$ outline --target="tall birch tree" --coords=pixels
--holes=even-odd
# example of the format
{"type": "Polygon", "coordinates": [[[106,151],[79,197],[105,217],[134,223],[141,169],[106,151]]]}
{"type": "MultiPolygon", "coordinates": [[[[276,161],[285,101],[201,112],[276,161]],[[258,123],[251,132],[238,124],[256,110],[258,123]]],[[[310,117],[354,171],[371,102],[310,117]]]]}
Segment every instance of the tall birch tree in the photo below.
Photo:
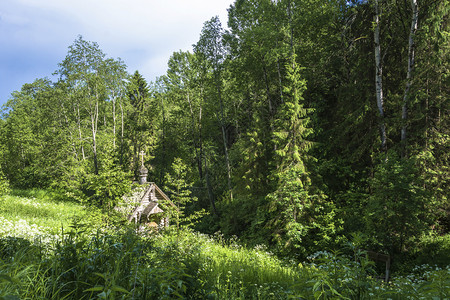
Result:
{"type": "Polygon", "coordinates": [[[374,23],[375,27],[374,29],[374,33],[375,73],[375,83],[376,97],[378,110],[380,121],[380,127],[381,149],[382,151],[386,151],[386,142],[387,138],[386,129],[384,107],[383,82],[383,66],[381,50],[380,31],[380,21],[381,9],[379,3],[380,0],[374,0],[374,10],[375,8],[374,23]]]}
{"type": "Polygon", "coordinates": [[[85,41],[80,35],[76,41],[69,48],[68,53],[64,60],[59,64],[59,68],[55,73],[60,76],[60,85],[65,87],[67,95],[67,105],[73,110],[72,118],[74,118],[78,128],[78,135],[83,161],[88,159],[92,164],[93,173],[98,175],[100,170],[99,152],[104,142],[98,139],[100,131],[107,131],[108,122],[112,117],[115,126],[115,117],[108,113],[110,104],[107,100],[112,99],[113,111],[115,110],[115,103],[119,93],[117,85],[125,78],[125,65],[119,60],[109,59],[105,59],[106,55],[99,47],[98,43],[85,41]],[[87,147],[90,151],[86,151],[87,147]]]}
{"type": "Polygon", "coordinates": [[[418,1],[416,0],[411,0],[412,15],[411,22],[411,26],[409,35],[408,52],[408,67],[407,71],[406,84],[403,98],[402,115],[402,119],[403,125],[401,131],[401,140],[403,145],[402,155],[405,156],[406,154],[407,127],[408,117],[408,110],[411,94],[411,86],[413,82],[413,76],[415,61],[415,37],[418,26],[418,18],[419,14],[418,1]]]}

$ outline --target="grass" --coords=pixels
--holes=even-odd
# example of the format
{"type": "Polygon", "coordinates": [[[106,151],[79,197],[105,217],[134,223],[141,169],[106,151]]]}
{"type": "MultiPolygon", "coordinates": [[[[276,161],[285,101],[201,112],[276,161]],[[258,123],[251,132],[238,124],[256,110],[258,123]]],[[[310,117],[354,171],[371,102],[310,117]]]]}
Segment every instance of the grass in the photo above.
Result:
{"type": "Polygon", "coordinates": [[[109,231],[98,231],[96,235],[65,234],[51,252],[43,252],[39,246],[20,240],[0,238],[0,299],[76,299],[447,299],[450,295],[450,268],[438,270],[424,266],[413,276],[397,278],[387,284],[371,278],[368,264],[330,253],[323,252],[315,256],[314,261],[301,265],[291,262],[283,262],[264,249],[246,249],[235,243],[189,231],[183,230],[180,235],[170,231],[160,235],[140,236],[131,228],[115,228],[109,231]]]}
{"type": "Polygon", "coordinates": [[[324,251],[311,255],[309,261],[302,263],[280,260],[263,246],[248,248],[240,246],[237,240],[226,240],[219,234],[209,236],[188,230],[167,230],[163,233],[138,234],[132,226],[121,226],[105,228],[99,219],[83,206],[77,204],[55,201],[52,195],[44,191],[18,191],[1,199],[0,219],[0,299],[450,299],[450,267],[438,268],[425,265],[418,267],[409,276],[395,277],[389,284],[373,279],[373,268],[369,261],[358,255],[358,259],[324,251]],[[40,234],[54,234],[58,235],[49,245],[36,238],[40,234]],[[71,228],[71,232],[58,233],[61,227],[71,228]],[[22,233],[8,223],[24,228],[22,233]]]}
{"type": "Polygon", "coordinates": [[[85,207],[77,203],[70,202],[58,201],[52,193],[44,190],[13,190],[10,194],[0,197],[0,231],[0,237],[5,236],[12,236],[30,238],[41,238],[44,236],[52,236],[56,237],[61,234],[62,229],[68,229],[71,224],[76,220],[85,219],[92,219],[93,216],[92,209],[87,210],[85,207]]]}
{"type": "Polygon", "coordinates": [[[196,295],[192,298],[212,297],[216,299],[225,299],[248,298],[252,295],[265,298],[269,294],[277,295],[283,298],[288,296],[293,286],[302,278],[299,266],[295,263],[285,263],[261,246],[251,249],[240,246],[236,241],[228,241],[218,234],[212,237],[195,232],[183,231],[181,235],[174,233],[167,233],[156,238],[155,243],[162,252],[169,251],[177,257],[178,264],[183,266],[189,295],[196,295]],[[201,280],[190,280],[193,278],[201,280]]]}

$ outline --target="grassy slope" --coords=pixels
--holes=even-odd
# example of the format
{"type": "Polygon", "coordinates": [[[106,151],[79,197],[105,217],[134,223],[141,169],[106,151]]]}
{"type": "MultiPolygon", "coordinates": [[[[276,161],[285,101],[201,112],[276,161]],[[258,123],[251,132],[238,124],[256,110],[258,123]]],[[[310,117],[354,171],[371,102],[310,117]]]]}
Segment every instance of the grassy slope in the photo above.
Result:
{"type": "Polygon", "coordinates": [[[248,249],[219,237],[213,238],[196,233],[185,231],[147,237],[136,235],[135,231],[115,228],[111,231],[98,232],[95,236],[65,234],[63,238],[58,235],[62,226],[66,228],[77,218],[91,218],[91,211],[78,204],[55,201],[49,193],[38,191],[16,192],[0,199],[0,243],[4,242],[0,252],[0,297],[15,296],[30,299],[87,299],[106,296],[109,300],[121,295],[126,299],[168,299],[177,298],[200,299],[287,299],[292,297],[298,299],[399,299],[416,298],[431,299],[435,297],[446,300],[450,295],[450,268],[437,270],[426,267],[407,277],[398,277],[389,286],[367,276],[371,268],[362,257],[359,262],[354,259],[328,253],[317,254],[311,262],[303,265],[292,262],[284,262],[262,249],[248,249]],[[11,241],[21,242],[5,237],[11,235],[33,239],[47,233],[58,239],[53,251],[46,254],[38,247],[11,246],[11,241]]]}
{"type": "Polygon", "coordinates": [[[8,235],[22,237],[29,239],[33,237],[40,237],[43,235],[55,236],[61,233],[62,228],[68,228],[74,219],[85,218],[91,213],[81,205],[76,203],[56,201],[52,194],[43,190],[37,190],[23,191],[17,190],[8,195],[0,197],[0,237],[8,235]]]}

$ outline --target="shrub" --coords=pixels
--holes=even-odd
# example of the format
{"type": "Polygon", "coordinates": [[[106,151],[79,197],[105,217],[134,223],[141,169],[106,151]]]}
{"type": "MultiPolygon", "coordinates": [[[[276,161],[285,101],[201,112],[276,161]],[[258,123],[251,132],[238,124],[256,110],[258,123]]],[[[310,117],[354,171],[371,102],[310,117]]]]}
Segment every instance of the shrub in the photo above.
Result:
{"type": "Polygon", "coordinates": [[[10,189],[9,185],[9,181],[7,179],[4,175],[2,171],[0,169],[0,196],[2,196],[8,193],[9,193],[10,189]]]}
{"type": "Polygon", "coordinates": [[[449,254],[450,252],[450,234],[442,236],[427,236],[423,237],[414,250],[413,257],[415,257],[413,261],[414,265],[420,265],[424,264],[435,265],[439,266],[441,268],[445,268],[450,262],[449,254]]]}

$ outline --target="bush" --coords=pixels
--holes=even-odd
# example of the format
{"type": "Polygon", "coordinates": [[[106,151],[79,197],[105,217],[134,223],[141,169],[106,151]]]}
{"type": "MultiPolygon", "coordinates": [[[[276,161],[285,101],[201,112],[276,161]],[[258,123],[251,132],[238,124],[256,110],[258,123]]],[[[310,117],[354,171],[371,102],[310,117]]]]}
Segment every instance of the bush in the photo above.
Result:
{"type": "Polygon", "coordinates": [[[9,193],[10,191],[9,181],[7,179],[4,175],[2,171],[0,169],[0,196],[2,196],[9,193]]]}
{"type": "Polygon", "coordinates": [[[435,265],[441,268],[445,267],[450,263],[450,259],[449,255],[450,251],[450,234],[442,236],[429,236],[423,237],[417,246],[413,254],[414,260],[414,265],[422,265],[424,264],[435,265]]]}
{"type": "Polygon", "coordinates": [[[130,179],[130,175],[122,170],[118,167],[111,167],[111,168],[101,172],[98,175],[92,174],[86,176],[86,181],[83,186],[83,190],[89,202],[89,204],[107,210],[112,210],[118,203],[121,198],[131,190],[130,179]]]}

